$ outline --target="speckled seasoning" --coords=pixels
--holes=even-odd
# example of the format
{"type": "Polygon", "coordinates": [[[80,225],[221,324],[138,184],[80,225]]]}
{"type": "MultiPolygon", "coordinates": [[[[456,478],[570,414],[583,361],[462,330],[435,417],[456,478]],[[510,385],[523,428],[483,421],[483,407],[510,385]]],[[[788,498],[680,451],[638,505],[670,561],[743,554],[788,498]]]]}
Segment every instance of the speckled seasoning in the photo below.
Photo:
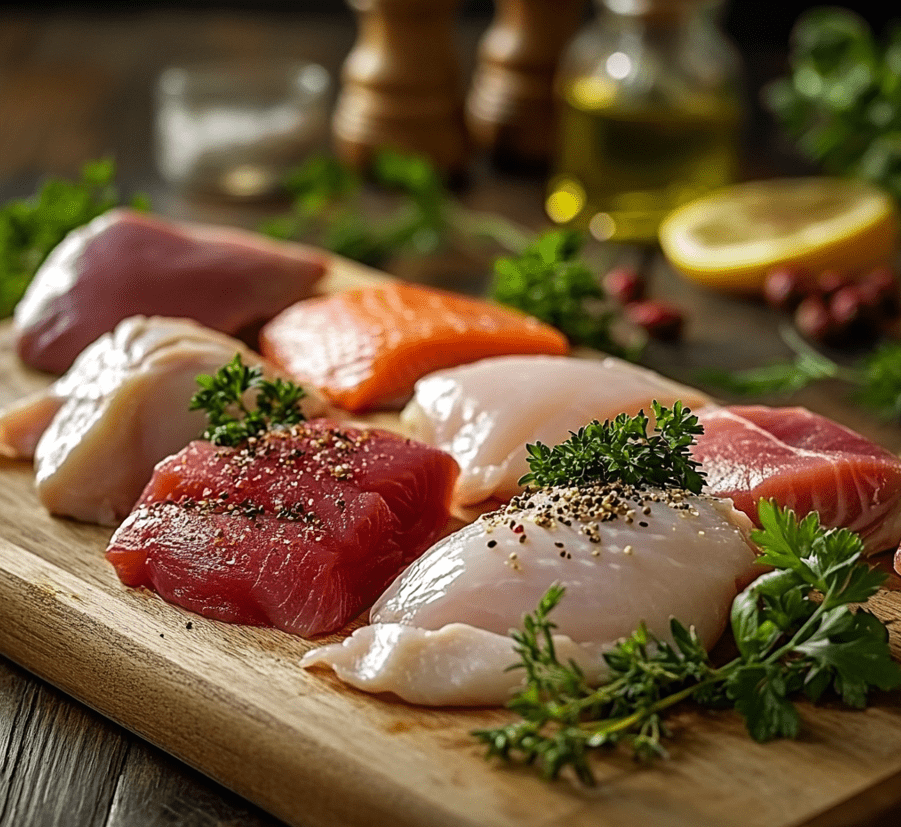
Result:
{"type": "Polygon", "coordinates": [[[134,510],[111,539],[107,555],[125,585],[152,588],[165,599],[209,617],[232,622],[271,626],[306,636],[337,630],[369,605],[403,567],[430,546],[447,523],[450,494],[459,469],[445,452],[387,432],[339,426],[326,420],[315,420],[285,429],[269,431],[236,448],[220,448],[199,440],[159,465],[134,510]]]}

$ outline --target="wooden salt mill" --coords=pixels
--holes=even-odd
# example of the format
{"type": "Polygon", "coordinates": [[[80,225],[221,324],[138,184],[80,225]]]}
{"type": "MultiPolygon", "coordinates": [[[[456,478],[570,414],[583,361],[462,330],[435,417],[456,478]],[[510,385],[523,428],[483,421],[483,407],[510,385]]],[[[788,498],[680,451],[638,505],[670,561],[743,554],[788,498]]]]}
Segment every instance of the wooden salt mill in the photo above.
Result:
{"type": "Polygon", "coordinates": [[[335,152],[342,161],[357,168],[367,167],[375,151],[386,146],[426,156],[441,170],[449,174],[461,173],[468,156],[468,140],[464,124],[462,83],[453,39],[455,16],[460,0],[347,0],[358,16],[359,27],[357,40],[342,68],[342,89],[337,102],[332,125],[335,152]]]}
{"type": "Polygon", "coordinates": [[[496,0],[496,17],[480,43],[479,60],[466,103],[466,114],[469,131],[476,143],[490,151],[492,158],[499,166],[515,168],[544,168],[553,154],[555,102],[553,90],[554,75],[559,57],[582,21],[586,0],[496,0]]]}

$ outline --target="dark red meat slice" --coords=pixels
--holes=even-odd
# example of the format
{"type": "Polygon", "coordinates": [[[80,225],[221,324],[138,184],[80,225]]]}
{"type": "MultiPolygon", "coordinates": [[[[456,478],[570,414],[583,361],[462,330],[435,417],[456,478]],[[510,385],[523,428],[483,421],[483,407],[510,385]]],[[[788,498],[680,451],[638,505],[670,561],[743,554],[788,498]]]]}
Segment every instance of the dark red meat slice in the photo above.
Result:
{"type": "Polygon", "coordinates": [[[114,535],[106,555],[126,585],[151,587],[167,600],[212,618],[254,625],[270,625],[305,637],[337,630],[371,604],[404,566],[420,555],[438,538],[447,523],[450,495],[459,469],[453,459],[442,451],[380,430],[364,431],[316,419],[287,431],[272,432],[240,449],[221,449],[200,440],[159,464],[133,512],[114,535]]]}
{"type": "Polygon", "coordinates": [[[801,408],[771,408],[763,406],[735,406],[702,410],[698,416],[705,429],[692,450],[707,476],[707,491],[717,496],[732,498],[737,508],[756,521],[758,500],[769,497],[802,515],[817,510],[822,524],[831,527],[845,527],[861,534],[870,554],[899,546],[901,531],[901,459],[862,436],[826,418],[801,408]]]}
{"type": "Polygon", "coordinates": [[[31,367],[58,373],[66,371],[83,348],[132,315],[188,317],[219,331],[232,334],[271,318],[298,300],[310,295],[313,285],[324,273],[324,259],[310,248],[274,240],[244,230],[179,222],[120,208],[103,215],[68,235],[43,263],[14,313],[18,355],[31,367]]]}

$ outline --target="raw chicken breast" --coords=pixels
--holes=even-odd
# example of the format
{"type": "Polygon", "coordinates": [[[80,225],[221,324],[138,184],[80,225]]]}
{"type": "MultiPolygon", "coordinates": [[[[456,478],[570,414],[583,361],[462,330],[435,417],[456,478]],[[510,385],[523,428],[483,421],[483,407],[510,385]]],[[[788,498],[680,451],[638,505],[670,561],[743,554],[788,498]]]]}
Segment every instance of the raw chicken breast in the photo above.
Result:
{"type": "Polygon", "coordinates": [[[455,492],[455,505],[466,506],[494,497],[505,501],[522,489],[516,481],[528,471],[525,444],[539,441],[551,445],[560,443],[587,421],[613,419],[619,412],[634,415],[642,409],[650,415],[652,399],[670,407],[678,399],[691,409],[710,403],[710,399],[698,391],[671,381],[656,373],[613,357],[596,360],[550,356],[508,356],[487,359],[468,365],[431,374],[416,383],[414,398],[401,415],[411,435],[452,453],[462,470],[455,492]]]}
{"type": "MultiPolygon", "coordinates": [[[[187,410],[200,373],[212,374],[240,352],[245,364],[259,364],[263,361],[236,340],[186,319],[148,318],[138,316],[125,320],[111,333],[103,336],[81,354],[69,371],[46,390],[22,400],[0,413],[0,453],[25,459],[34,453],[37,495],[51,513],[105,525],[115,525],[130,512],[158,461],[180,449],[201,433],[206,423],[203,412],[187,410]]],[[[304,411],[310,416],[322,413],[327,406],[315,392],[304,401],[304,411]]]]}
{"type": "Polygon", "coordinates": [[[308,247],[273,240],[239,229],[183,223],[119,208],[105,214],[69,234],[43,262],[14,314],[18,353],[27,366],[62,374],[85,347],[126,318],[137,314],[187,317],[225,333],[234,334],[255,323],[267,320],[297,300],[310,295],[313,285],[324,273],[323,258],[308,247]]]}
{"type": "Polygon", "coordinates": [[[755,550],[748,538],[751,521],[725,501],[676,492],[609,486],[547,489],[517,498],[506,508],[485,516],[441,541],[408,568],[378,600],[371,611],[372,626],[359,629],[345,641],[307,653],[301,665],[331,665],[343,680],[366,691],[393,693],[416,704],[500,704],[521,684],[522,672],[503,670],[516,660],[508,630],[521,625],[523,613],[532,611],[552,583],[561,583],[567,591],[553,614],[563,658],[574,657],[596,681],[604,672],[600,653],[644,623],[660,638],[670,640],[670,617],[695,627],[703,644],[710,649],[724,630],[733,598],[755,575],[755,550]]]}
{"type": "Polygon", "coordinates": [[[691,452],[706,474],[706,490],[716,496],[731,498],[737,507],[756,521],[758,500],[772,497],[781,507],[794,509],[799,516],[817,510],[822,526],[847,528],[861,535],[869,554],[896,548],[901,540],[901,459],[848,428],[802,408],[773,408],[762,406],[736,406],[699,411],[699,418],[705,432],[697,438],[691,452]]]}
{"type": "Polygon", "coordinates": [[[236,623],[273,626],[305,637],[337,630],[369,606],[403,567],[430,546],[446,526],[451,489],[458,470],[452,458],[439,450],[385,431],[342,426],[320,419],[261,434],[236,448],[220,447],[198,440],[158,465],[136,508],[111,539],[107,556],[126,585],[151,587],[166,600],[209,617],[236,623]]]}

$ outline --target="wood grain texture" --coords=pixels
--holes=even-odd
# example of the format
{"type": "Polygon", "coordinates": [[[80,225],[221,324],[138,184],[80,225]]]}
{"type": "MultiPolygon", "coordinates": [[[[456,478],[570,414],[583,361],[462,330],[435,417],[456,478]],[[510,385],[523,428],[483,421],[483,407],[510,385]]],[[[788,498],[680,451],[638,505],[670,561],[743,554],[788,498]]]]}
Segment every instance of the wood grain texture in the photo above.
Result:
{"type": "MultiPolygon", "coordinates": [[[[798,741],[758,745],[750,741],[736,716],[685,709],[675,717],[672,760],[645,769],[615,754],[597,761],[600,785],[591,791],[566,782],[548,786],[525,772],[487,765],[468,730],[503,720],[502,710],[428,710],[360,693],[341,685],[329,672],[298,670],[297,659],[314,644],[277,631],[232,626],[192,615],[149,594],[124,588],[102,556],[110,530],[49,517],[35,500],[29,465],[2,461],[0,469],[0,652],[293,825],[394,825],[414,827],[512,827],[516,825],[620,825],[762,827],[810,824],[827,827],[859,823],[901,798],[901,697],[879,696],[871,708],[858,714],[835,706],[803,707],[804,733],[798,741]]],[[[121,775],[125,758],[116,744],[99,749],[83,733],[67,744],[75,786],[89,766],[93,784],[109,784],[112,824],[134,824],[143,802],[116,795],[111,780],[121,775]]],[[[47,380],[17,366],[6,330],[0,355],[1,395],[11,399],[47,380]]],[[[891,622],[894,653],[901,657],[901,599],[887,590],[874,602],[878,614],[891,622]]],[[[338,261],[330,289],[373,279],[371,271],[338,261]]],[[[0,737],[28,740],[27,720],[0,737]]],[[[3,806],[16,808],[15,783],[7,786],[3,806]]],[[[8,762],[24,753],[9,743],[8,762]]],[[[15,700],[27,711],[29,698],[15,700]]]]}
{"type": "Polygon", "coordinates": [[[0,788],[0,827],[154,827],[175,824],[185,827],[282,827],[282,823],[136,737],[106,719],[0,657],[0,788]]]}

